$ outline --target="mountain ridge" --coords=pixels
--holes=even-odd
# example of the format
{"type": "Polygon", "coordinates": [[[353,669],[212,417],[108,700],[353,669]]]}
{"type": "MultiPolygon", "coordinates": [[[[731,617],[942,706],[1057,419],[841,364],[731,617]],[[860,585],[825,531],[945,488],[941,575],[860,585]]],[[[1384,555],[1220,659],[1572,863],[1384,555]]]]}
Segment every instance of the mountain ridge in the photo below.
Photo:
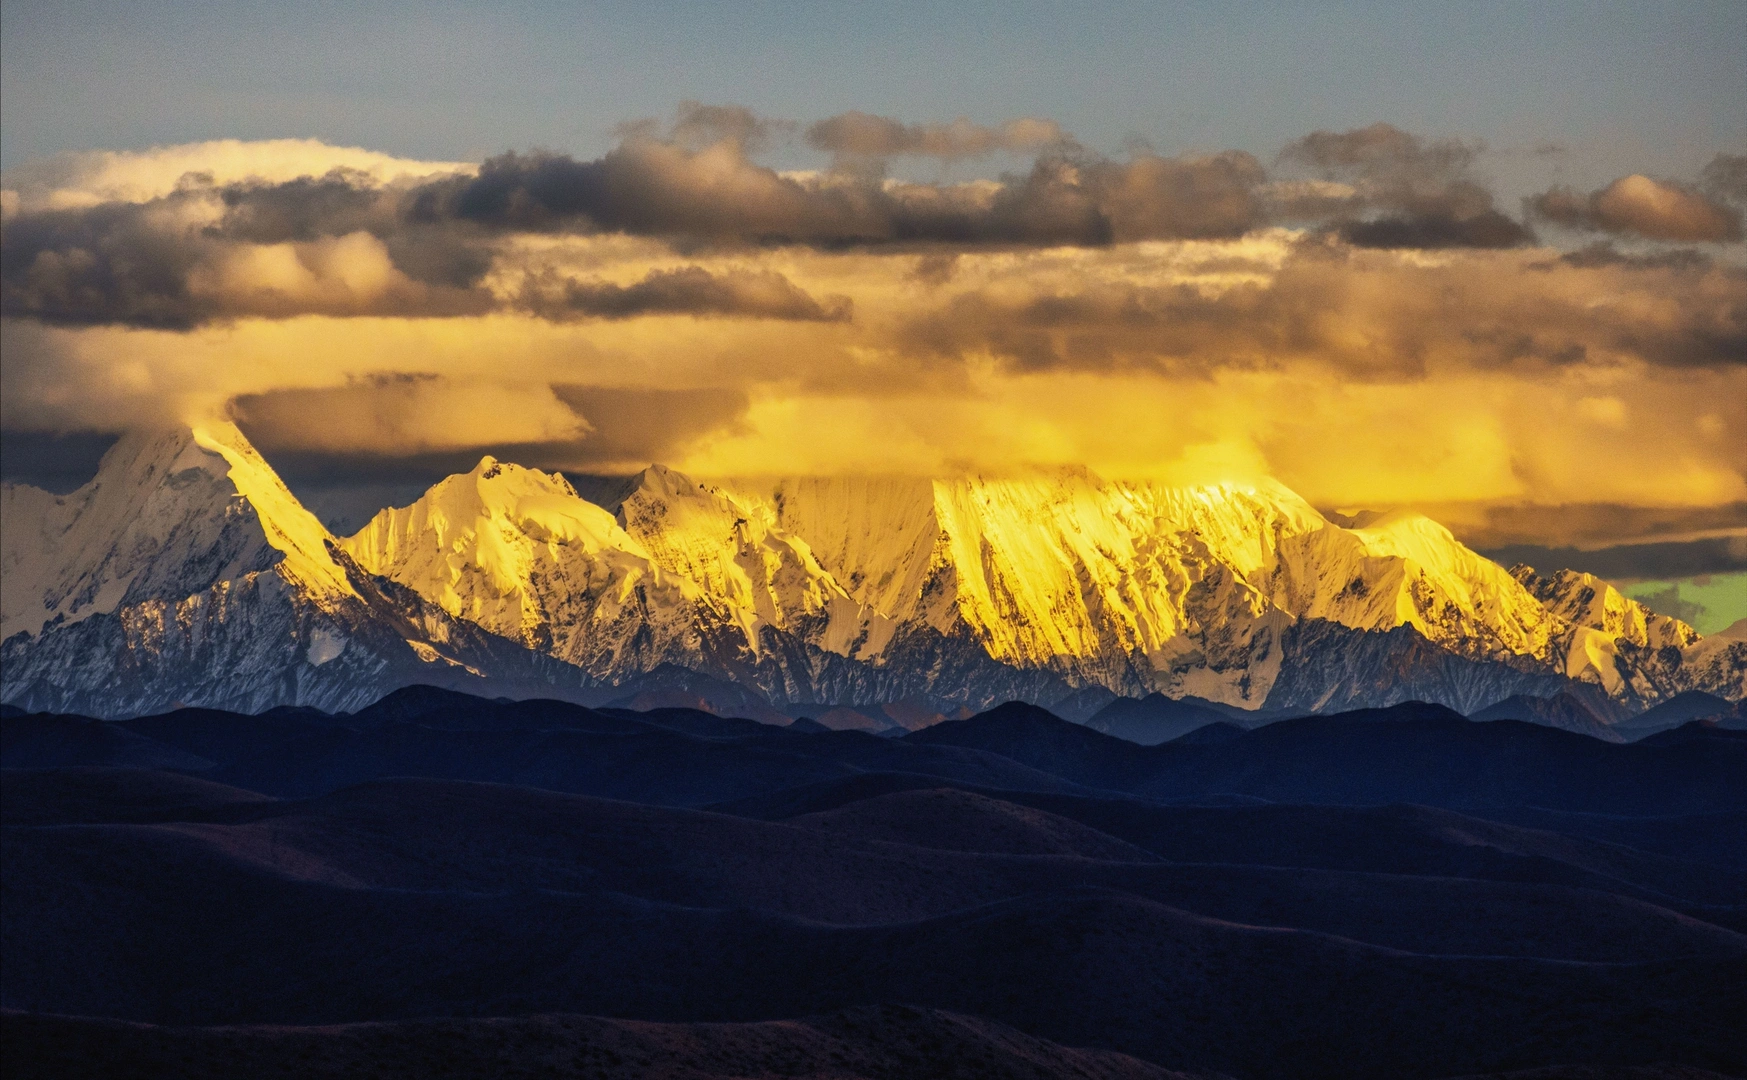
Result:
{"type": "Polygon", "coordinates": [[[10,586],[4,616],[11,633],[0,644],[4,700],[21,707],[107,716],[137,715],[187,703],[257,712],[285,703],[337,710],[363,706],[396,686],[422,682],[482,689],[489,683],[527,693],[576,691],[588,681],[573,668],[456,618],[392,581],[363,573],[231,424],[215,424],[169,432],[135,433],[112,447],[97,478],[69,495],[44,501],[9,485],[7,507],[34,504],[43,514],[25,530],[9,515],[0,562],[10,586]]]}
{"type": "Polygon", "coordinates": [[[1747,641],[1705,638],[1587,575],[1501,568],[1463,546],[1442,526],[1416,514],[1387,514],[1346,529],[1274,481],[1181,488],[1104,480],[1082,470],[1019,479],[826,478],[701,482],[660,464],[611,489],[611,508],[585,500],[566,478],[486,457],[470,472],[446,477],[407,507],[384,509],[352,537],[331,536],[232,424],[124,436],[88,484],[67,496],[5,486],[3,700],[32,708],[127,716],[187,702],[256,711],[284,703],[353,708],[398,685],[421,682],[598,703],[667,687],[669,671],[740,686],[772,705],[875,706],[914,698],[938,713],[1020,699],[1046,705],[1099,686],[1119,697],[1193,697],[1248,713],[1333,710],[1433,699],[1471,713],[1514,695],[1544,698],[1574,689],[1610,723],[1687,690],[1739,699],[1747,682],[1747,641]]]}

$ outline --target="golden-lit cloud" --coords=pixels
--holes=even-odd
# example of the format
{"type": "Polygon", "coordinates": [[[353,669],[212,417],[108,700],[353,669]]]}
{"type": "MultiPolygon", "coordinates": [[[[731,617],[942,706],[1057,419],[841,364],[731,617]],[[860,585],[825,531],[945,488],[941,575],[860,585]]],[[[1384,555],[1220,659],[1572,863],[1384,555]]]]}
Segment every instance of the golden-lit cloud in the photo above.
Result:
{"type": "Polygon", "coordinates": [[[1742,212],[1688,185],[1661,181],[1635,174],[1618,179],[1603,188],[1584,195],[1569,187],[1555,187],[1529,200],[1530,211],[1544,219],[1570,228],[1634,236],[1656,240],[1695,242],[1724,242],[1742,239],[1742,212]]]}
{"type": "Polygon", "coordinates": [[[341,170],[379,184],[399,184],[453,174],[471,174],[478,167],[472,163],[418,161],[360,148],[333,146],[313,139],[241,140],[230,139],[162,147],[141,151],[94,151],[59,154],[6,171],[7,213],[84,208],[109,202],[142,203],[168,196],[185,185],[280,184],[341,170]]]}
{"type": "Polygon", "coordinates": [[[8,177],[0,425],[9,431],[114,431],[140,422],[231,416],[276,460],[347,476],[465,468],[484,451],[545,468],[623,472],[657,460],[704,475],[1011,472],[1084,466],[1107,476],[1190,482],[1274,475],[1320,505],[1433,508],[1480,535],[1565,541],[1582,507],[1626,508],[1594,528],[1628,531],[1649,512],[1686,514],[1747,503],[1747,272],[1727,256],[1664,248],[1561,250],[1526,246],[1527,228],[1503,216],[1475,172],[1475,145],[1426,141],[1385,126],[1312,135],[1288,148],[1272,173],[1247,154],[1107,159],[1079,151],[1054,128],[854,125],[839,116],[830,151],[891,155],[1036,148],[1032,170],[1000,179],[922,185],[854,171],[778,174],[748,156],[776,130],[744,109],[692,105],[668,131],[639,126],[601,160],[505,155],[476,168],[369,157],[312,144],[214,144],[8,177]],[[1565,506],[1565,518],[1528,515],[1516,533],[1498,524],[1508,508],[1565,506]]]}

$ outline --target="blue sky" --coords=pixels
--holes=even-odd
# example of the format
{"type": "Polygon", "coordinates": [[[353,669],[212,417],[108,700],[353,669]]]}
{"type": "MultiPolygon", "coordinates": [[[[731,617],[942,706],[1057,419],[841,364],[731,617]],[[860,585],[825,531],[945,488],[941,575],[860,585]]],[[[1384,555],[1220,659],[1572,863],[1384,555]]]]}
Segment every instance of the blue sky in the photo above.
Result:
{"type": "Polygon", "coordinates": [[[912,120],[1049,116],[1104,153],[1137,136],[1168,153],[1237,147],[1265,157],[1311,129],[1347,129],[1382,119],[1424,135],[1484,138],[1493,149],[1486,166],[1506,193],[1558,179],[1588,185],[1633,170],[1688,177],[1715,152],[1747,144],[1747,2],[1644,3],[1134,4],[491,4],[103,2],[8,0],[2,20],[0,157],[7,166],[66,149],[129,148],[223,137],[310,136],[417,157],[477,159],[508,148],[549,147],[592,156],[611,145],[614,125],[637,116],[669,116],[681,99],[744,104],[770,116],[809,120],[853,108],[912,120]],[[1532,154],[1550,143],[1565,154],[1532,154]]]}

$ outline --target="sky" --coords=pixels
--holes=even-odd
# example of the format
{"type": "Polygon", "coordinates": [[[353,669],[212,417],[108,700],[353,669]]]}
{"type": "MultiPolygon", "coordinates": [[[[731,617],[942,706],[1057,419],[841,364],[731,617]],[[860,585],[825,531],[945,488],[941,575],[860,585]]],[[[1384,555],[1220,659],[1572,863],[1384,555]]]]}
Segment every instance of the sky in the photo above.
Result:
{"type": "Polygon", "coordinates": [[[490,452],[534,466],[600,474],[660,461],[698,473],[1010,473],[1067,467],[1182,484],[1272,475],[1327,509],[1416,506],[1484,549],[1589,561],[1621,580],[1685,581],[1714,608],[1747,591],[1747,568],[1747,49],[1747,3],[1550,3],[1243,5],[718,4],[8,3],[0,14],[0,153],[5,221],[0,287],[0,454],[9,477],[68,482],[121,427],[221,415],[236,419],[300,492],[350,506],[399,497],[490,452]]]}

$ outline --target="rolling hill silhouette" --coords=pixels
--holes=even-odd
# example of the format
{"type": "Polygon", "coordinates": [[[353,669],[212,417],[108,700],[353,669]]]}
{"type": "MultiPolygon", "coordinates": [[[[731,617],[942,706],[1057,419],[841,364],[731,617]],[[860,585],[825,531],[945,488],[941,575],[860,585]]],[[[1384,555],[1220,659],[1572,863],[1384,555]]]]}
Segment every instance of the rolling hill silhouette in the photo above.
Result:
{"type": "Polygon", "coordinates": [[[1511,721],[1477,724],[1427,705],[1287,721],[1221,738],[1139,746],[1019,705],[895,737],[777,727],[672,708],[637,713],[407,689],[353,715],[282,709],[254,718],[194,709],[118,723],[43,716],[6,716],[1,986],[8,1075],[42,1075],[110,1053],[188,1062],[183,1075],[338,1073],[420,1058],[408,1047],[432,1039],[486,1071],[533,1076],[540,1061],[587,1075],[920,1075],[911,1066],[949,1054],[976,1076],[1438,1077],[1576,1065],[1739,1071],[1747,1061],[1736,1023],[1747,998],[1747,870],[1738,839],[1747,816],[1747,739],[1697,723],[1628,745],[1511,721]]]}

